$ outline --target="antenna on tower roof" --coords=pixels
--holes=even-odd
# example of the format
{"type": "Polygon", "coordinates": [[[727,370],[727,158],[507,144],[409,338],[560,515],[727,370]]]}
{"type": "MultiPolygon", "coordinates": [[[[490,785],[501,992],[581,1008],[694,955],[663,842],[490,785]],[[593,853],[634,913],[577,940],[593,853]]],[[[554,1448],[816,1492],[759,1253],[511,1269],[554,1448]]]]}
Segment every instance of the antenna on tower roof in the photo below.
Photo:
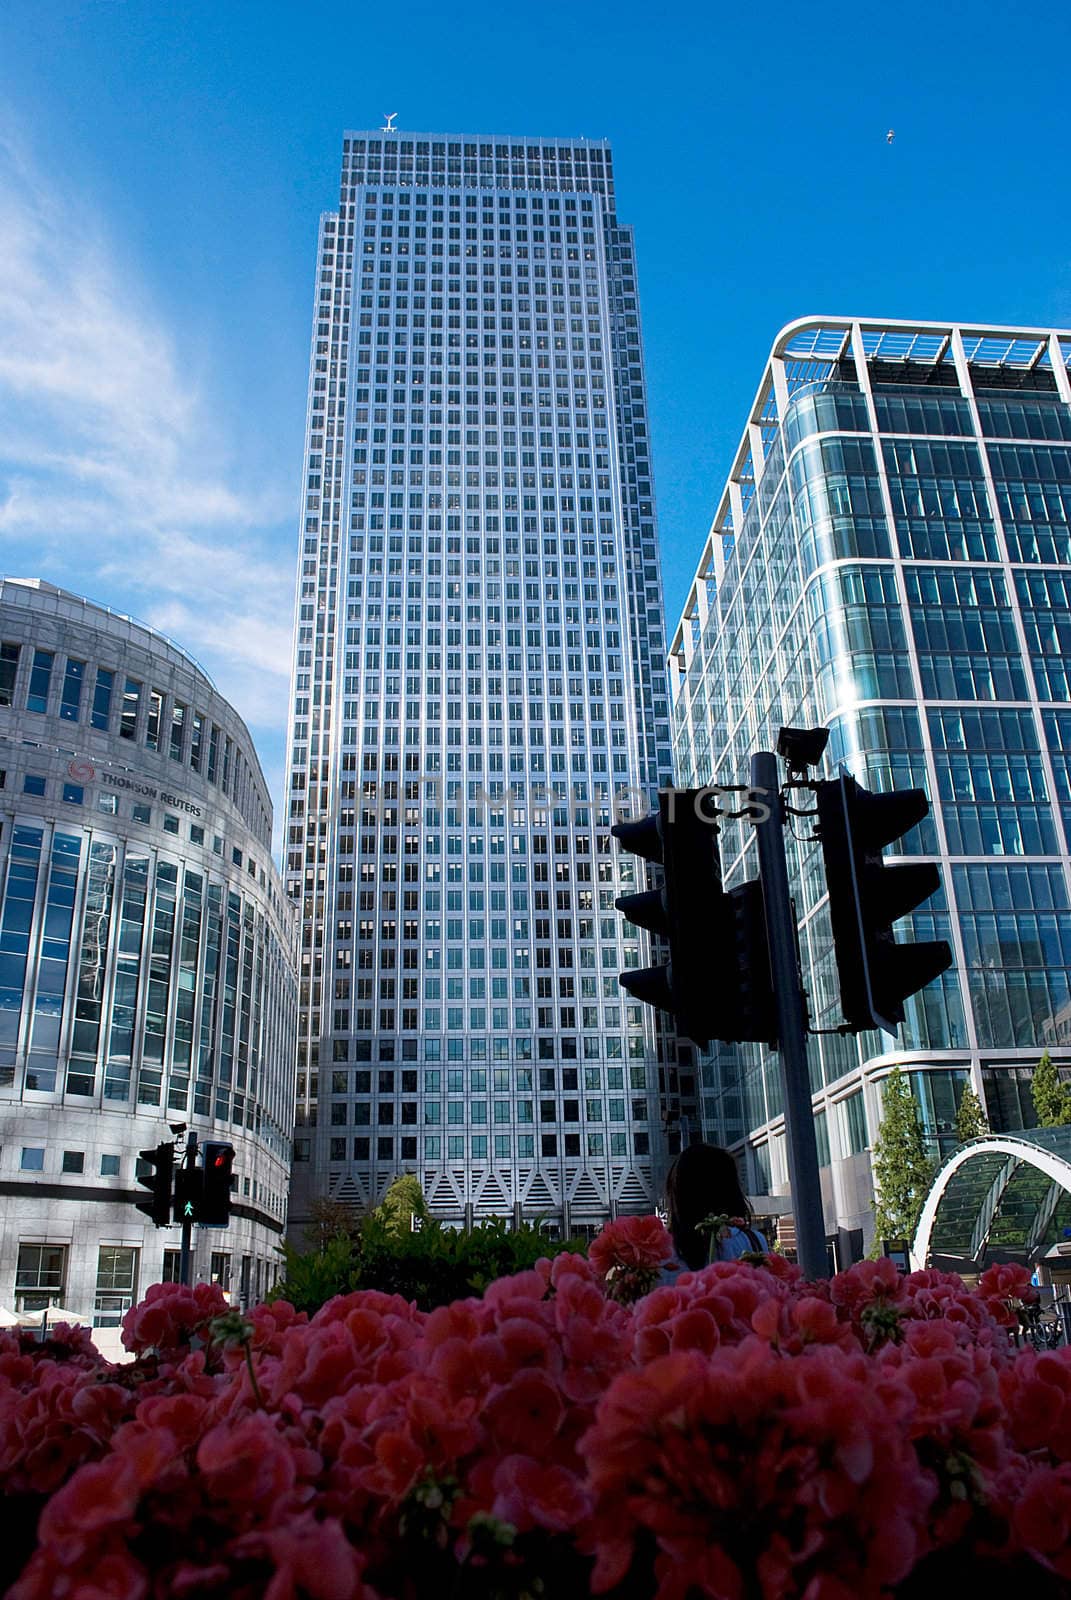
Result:
{"type": "Polygon", "coordinates": [[[398,113],[397,112],[389,114],[384,113],[385,123],[384,127],[381,131],[388,133],[394,133],[398,131],[393,125],[398,113]]]}

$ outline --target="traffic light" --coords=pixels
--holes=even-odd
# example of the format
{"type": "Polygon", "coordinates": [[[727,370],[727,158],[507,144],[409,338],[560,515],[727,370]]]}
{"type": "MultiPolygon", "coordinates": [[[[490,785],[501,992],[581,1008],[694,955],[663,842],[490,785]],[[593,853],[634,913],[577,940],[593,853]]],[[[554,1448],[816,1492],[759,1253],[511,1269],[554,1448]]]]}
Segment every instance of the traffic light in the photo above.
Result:
{"type": "Polygon", "coordinates": [[[935,863],[909,861],[885,864],[882,849],[897,840],[929,814],[929,802],[921,789],[871,793],[845,773],[815,785],[843,1015],[850,1032],[879,1027],[892,1034],[905,1017],[904,1001],[943,973],[953,962],[952,950],[946,940],[896,942],[891,925],[921,904],[940,887],[940,872],[935,863]]]}
{"type": "Polygon", "coordinates": [[[228,1143],[206,1142],[203,1147],[203,1182],[200,1211],[196,1220],[203,1224],[213,1226],[226,1226],[230,1221],[232,1171],[235,1154],[234,1147],[228,1143]]]}
{"type": "Polygon", "coordinates": [[[617,898],[616,905],[628,920],[665,939],[669,945],[669,963],[620,973],[619,984],[636,998],[674,1015],[679,1032],[703,1048],[713,1039],[770,1041],[776,1031],[760,890],[756,881],[727,892],[723,889],[717,827],[713,818],[702,813],[696,802],[705,790],[660,790],[658,811],[640,820],[615,824],[612,831],[627,851],[662,866],[662,887],[617,898]]]}
{"type": "Polygon", "coordinates": [[[180,1166],[175,1174],[174,1219],[176,1223],[188,1222],[192,1224],[202,1221],[204,1176],[204,1171],[200,1166],[189,1164],[180,1166]]]}
{"type": "Polygon", "coordinates": [[[154,1149],[139,1151],[140,1162],[149,1168],[149,1172],[138,1172],[137,1181],[149,1191],[149,1197],[137,1203],[137,1209],[150,1218],[158,1228],[171,1224],[172,1180],[174,1164],[174,1149],[171,1143],[162,1143],[154,1149]]]}

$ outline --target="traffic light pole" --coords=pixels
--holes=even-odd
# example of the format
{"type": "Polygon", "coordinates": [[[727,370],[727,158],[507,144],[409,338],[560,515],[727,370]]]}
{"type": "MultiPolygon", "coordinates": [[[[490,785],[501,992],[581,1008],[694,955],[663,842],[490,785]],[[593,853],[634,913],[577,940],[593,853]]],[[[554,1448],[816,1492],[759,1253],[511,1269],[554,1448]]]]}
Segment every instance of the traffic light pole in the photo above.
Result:
{"type": "MultiPolygon", "coordinates": [[[[181,1229],[179,1279],[181,1285],[188,1286],[190,1281],[191,1249],[192,1239],[192,1219],[184,1214],[181,1220],[181,1229]]],[[[198,1141],[197,1134],[190,1130],[187,1135],[184,1166],[191,1168],[196,1164],[198,1141]]]]}
{"type": "Polygon", "coordinates": [[[784,835],[783,803],[780,796],[777,758],[770,752],[759,752],[751,759],[751,788],[763,800],[766,817],[755,822],[764,911],[777,1020],[778,1046],[781,1062],[789,1178],[796,1229],[798,1262],[807,1280],[826,1275],[827,1257],[816,1138],[807,1060],[804,1001],[798,965],[795,917],[789,892],[784,835]]]}

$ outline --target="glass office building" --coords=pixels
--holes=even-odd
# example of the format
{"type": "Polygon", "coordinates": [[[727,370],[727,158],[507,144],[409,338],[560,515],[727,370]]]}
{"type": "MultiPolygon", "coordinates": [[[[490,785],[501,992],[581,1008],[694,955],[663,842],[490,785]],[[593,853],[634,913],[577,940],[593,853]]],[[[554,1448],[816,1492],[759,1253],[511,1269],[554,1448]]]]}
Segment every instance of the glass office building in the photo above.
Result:
{"type": "Polygon", "coordinates": [[[457,1222],[484,1215],[546,1215],[563,1227],[594,1225],[616,1209],[650,1209],[662,1144],[660,1089],[680,1088],[650,1020],[618,990],[617,971],[646,957],[612,906],[632,864],[618,864],[609,833],[614,792],[655,786],[672,764],[663,612],[633,238],[616,216],[611,151],[603,141],[376,132],[345,135],[339,208],[321,218],[308,400],[303,522],[298,584],[285,872],[302,924],[297,1140],[292,1215],[296,1229],[317,1194],[363,1207],[401,1170],[419,1173],[433,1213],[457,1222]]]}
{"type": "Polygon", "coordinates": [[[26,1312],[61,1303],[117,1335],[121,1316],[153,1283],[178,1275],[179,1229],[158,1230],[138,1210],[137,1153],[172,1138],[168,1125],[186,1123],[202,1138],[233,1143],[237,1184],[230,1227],[194,1230],[194,1278],[214,1279],[245,1304],[260,1299],[278,1274],[285,1221],[292,1128],[297,989],[293,911],[271,857],[272,804],[248,730],[195,661],[171,640],[131,619],[36,579],[0,579],[0,1196],[0,1302],[26,1312]]]}
{"type": "MultiPolygon", "coordinates": [[[[871,1200],[868,1152],[879,1122],[881,1078],[897,1063],[910,1075],[932,1153],[951,1148],[957,1099],[970,1080],[998,1131],[1032,1124],[1029,1075],[1043,1048],[1071,1063],[1071,708],[1071,334],[1053,331],[818,318],[792,323],[776,339],[670,651],[678,777],[684,782],[746,781],[749,755],[774,741],[780,724],[831,728],[825,773],[842,763],[871,788],[921,786],[931,799],[931,816],[904,842],[907,850],[940,863],[943,889],[899,931],[951,941],[955,968],[912,1000],[899,1037],[819,1035],[809,1045],[828,1231],[869,1232],[871,1200]]],[[[786,1175],[777,1058],[753,1046],[710,1054],[702,1064],[702,1102],[707,1135],[745,1150],[753,1190],[785,1190],[786,1175]]],[[[820,856],[806,818],[794,818],[793,860],[804,973],[815,1028],[832,1028],[840,1019],[820,856]]],[[[754,874],[754,845],[744,824],[725,822],[721,839],[728,883],[754,874]]]]}

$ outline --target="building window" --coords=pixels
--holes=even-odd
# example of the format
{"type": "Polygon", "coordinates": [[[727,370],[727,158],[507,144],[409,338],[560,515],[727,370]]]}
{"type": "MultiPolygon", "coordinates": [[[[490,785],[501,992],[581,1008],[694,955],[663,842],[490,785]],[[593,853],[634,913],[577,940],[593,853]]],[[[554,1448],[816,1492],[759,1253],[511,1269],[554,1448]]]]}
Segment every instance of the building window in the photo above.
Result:
{"type": "Polygon", "coordinates": [[[122,738],[134,740],[136,733],[142,686],[140,682],[127,677],[125,683],[122,700],[119,732],[122,738]]]}
{"type": "Polygon", "coordinates": [[[216,1283],[226,1293],[230,1292],[231,1282],[231,1255],[226,1252],[212,1252],[210,1259],[210,1281],[216,1283]]]}
{"type": "Polygon", "coordinates": [[[82,1151],[64,1150],[62,1157],[61,1171],[65,1173],[84,1173],[85,1155],[82,1151]]]}
{"type": "Polygon", "coordinates": [[[106,731],[109,725],[112,695],[114,683],[114,672],[98,667],[96,677],[90,721],[92,728],[106,731]]]}
{"type": "Polygon", "coordinates": [[[98,794],[97,801],[97,808],[102,814],[115,815],[118,811],[118,795],[103,792],[98,794]]]}
{"type": "Polygon", "coordinates": [[[173,835],[177,835],[179,831],[179,820],[177,816],[165,813],[163,825],[165,832],[173,835]]]}
{"type": "Polygon", "coordinates": [[[28,773],[24,776],[23,791],[26,795],[36,796],[44,796],[46,791],[46,780],[44,775],[28,773]]]}
{"type": "Polygon", "coordinates": [[[862,1091],[849,1096],[843,1103],[844,1121],[848,1154],[860,1154],[867,1148],[867,1136],[865,1112],[862,1091]]]}
{"type": "Polygon", "coordinates": [[[161,1276],[161,1281],[165,1283],[178,1283],[180,1279],[180,1266],[181,1256],[179,1250],[165,1249],[163,1256],[163,1262],[161,1276]]]}
{"type": "Polygon", "coordinates": [[[100,1175],[105,1176],[118,1176],[120,1171],[120,1158],[118,1154],[102,1154],[100,1160],[100,1175]]]}
{"type": "Polygon", "coordinates": [[[134,803],[132,810],[132,819],[136,822],[147,824],[151,822],[151,807],[143,803],[134,803]]]}
{"type": "Polygon", "coordinates": [[[53,1304],[63,1304],[67,1246],[62,1244],[19,1244],[16,1273],[16,1310],[21,1311],[43,1311],[53,1304]]]}
{"type": "Polygon", "coordinates": [[[26,1171],[42,1171],[44,1167],[44,1147],[22,1147],[21,1170],[26,1171]]]}
{"type": "Polygon", "coordinates": [[[101,1245],[99,1249],[96,1291],[93,1321],[94,1327],[118,1327],[124,1315],[132,1306],[136,1289],[138,1253],[137,1249],[123,1246],[101,1245]]]}
{"type": "Polygon", "coordinates": [[[84,804],[84,786],[72,783],[64,782],[62,790],[62,798],[65,803],[80,805],[84,804]]]}
{"type": "Polygon", "coordinates": [[[77,721],[79,717],[86,662],[67,658],[61,694],[60,717],[65,720],[77,721]]]}
{"type": "Polygon", "coordinates": [[[12,704],[20,650],[19,644],[11,642],[2,642],[0,646],[0,705],[7,706],[12,704]]]}
{"type": "Polygon", "coordinates": [[[183,752],[185,729],[186,707],[178,702],[173,702],[169,741],[169,752],[170,758],[176,761],[181,761],[183,757],[183,752]]]}
{"type": "Polygon", "coordinates": [[[46,712],[54,660],[53,653],[39,649],[34,651],[27,703],[28,711],[44,714],[46,712]]]}
{"type": "Polygon", "coordinates": [[[148,749],[155,752],[159,750],[160,736],[163,714],[164,696],[162,692],[154,688],[149,692],[146,734],[146,745],[148,749]]]}

